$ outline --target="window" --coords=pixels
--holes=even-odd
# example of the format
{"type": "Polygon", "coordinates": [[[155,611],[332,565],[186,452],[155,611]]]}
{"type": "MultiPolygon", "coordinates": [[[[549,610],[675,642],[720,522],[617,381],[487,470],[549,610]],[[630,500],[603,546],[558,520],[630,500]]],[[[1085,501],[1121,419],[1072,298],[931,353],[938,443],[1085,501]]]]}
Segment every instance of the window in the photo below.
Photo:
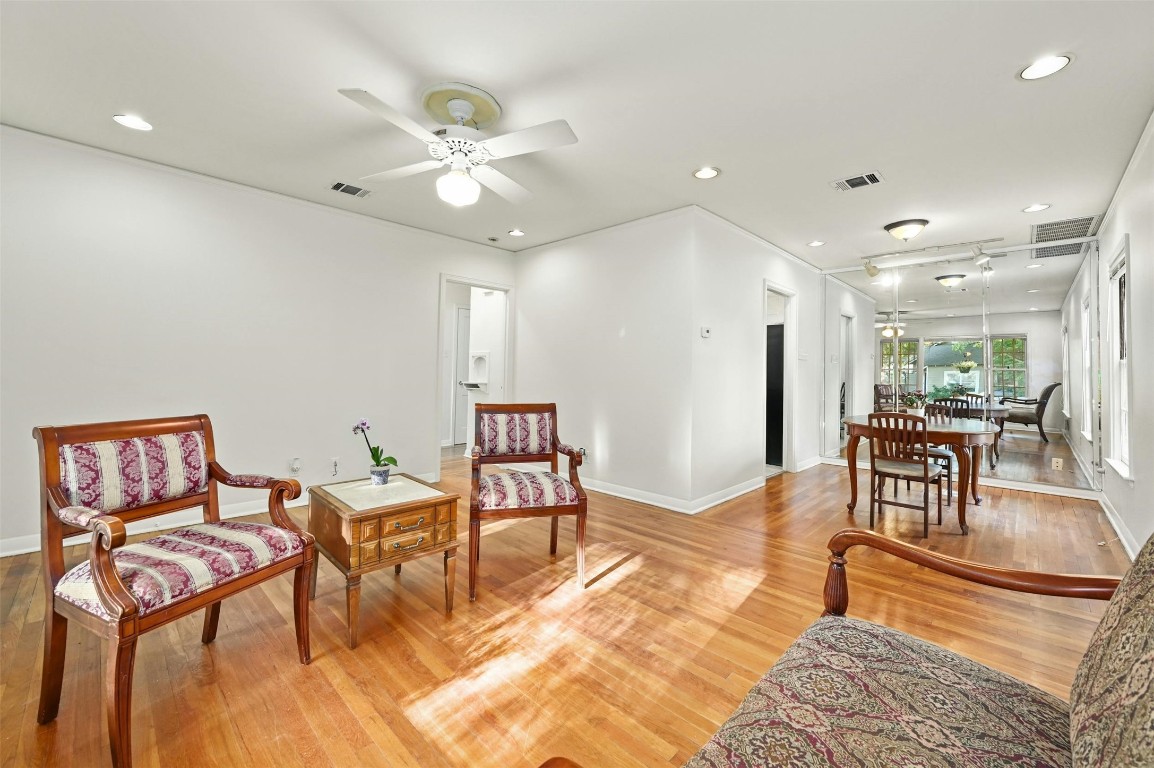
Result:
{"type": "Polygon", "coordinates": [[[1130,451],[1129,418],[1129,398],[1130,394],[1128,356],[1127,246],[1125,244],[1111,267],[1110,275],[1108,305],[1110,398],[1110,455],[1116,468],[1125,477],[1129,477],[1130,451]]]}
{"type": "Polygon", "coordinates": [[[1026,337],[991,337],[993,393],[995,400],[1002,397],[1028,398],[1028,390],[1026,346],[1026,337]]]}
{"type": "MultiPolygon", "coordinates": [[[[899,386],[905,391],[920,390],[918,371],[918,341],[912,341],[901,341],[898,346],[899,386]]],[[[881,358],[880,382],[886,384],[893,384],[893,342],[889,340],[882,340],[881,345],[881,358]]]]}

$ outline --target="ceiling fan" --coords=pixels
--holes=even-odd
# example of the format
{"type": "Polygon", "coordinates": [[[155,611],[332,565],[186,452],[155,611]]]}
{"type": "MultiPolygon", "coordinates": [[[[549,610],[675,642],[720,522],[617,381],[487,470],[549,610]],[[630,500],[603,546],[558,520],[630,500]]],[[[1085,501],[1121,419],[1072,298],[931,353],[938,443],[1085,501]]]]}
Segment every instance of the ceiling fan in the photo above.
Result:
{"type": "Polygon", "coordinates": [[[436,184],[438,197],[455,206],[471,205],[478,200],[482,184],[510,202],[523,202],[532,196],[528,190],[487,163],[491,161],[576,143],[577,138],[565,120],[557,120],[487,139],[480,130],[493,124],[501,114],[501,107],[491,95],[473,86],[461,83],[440,83],[425,90],[423,100],[426,112],[445,127],[432,131],[362,89],[340,89],[339,93],[424,142],[432,159],[361,177],[361,182],[389,181],[449,166],[449,172],[438,178],[436,184]]]}

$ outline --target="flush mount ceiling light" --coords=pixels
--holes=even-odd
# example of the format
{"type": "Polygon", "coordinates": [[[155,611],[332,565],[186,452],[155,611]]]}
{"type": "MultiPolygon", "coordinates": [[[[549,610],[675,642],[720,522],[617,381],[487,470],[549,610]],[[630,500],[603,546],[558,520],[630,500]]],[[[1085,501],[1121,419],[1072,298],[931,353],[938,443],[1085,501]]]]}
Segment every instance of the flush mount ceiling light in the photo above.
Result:
{"type": "Polygon", "coordinates": [[[1058,56],[1048,56],[1037,60],[1025,68],[1019,73],[1019,77],[1024,80],[1035,80],[1043,78],[1053,74],[1066,67],[1071,62],[1071,57],[1067,55],[1062,55],[1058,56]]]}
{"type": "Polygon", "coordinates": [[[1042,211],[1047,209],[1052,206],[1049,204],[1039,203],[1035,203],[1021,210],[1026,213],[1033,213],[1042,211]]]}
{"type": "Polygon", "coordinates": [[[865,263],[864,269],[867,275],[872,278],[876,277],[880,274],[880,270],[877,266],[873,265],[871,261],[867,260],[865,263]]]}
{"type": "Polygon", "coordinates": [[[440,199],[454,206],[461,207],[476,203],[480,194],[480,185],[469,173],[465,167],[454,167],[450,172],[438,178],[436,182],[437,195],[440,199]]]}
{"type": "Polygon", "coordinates": [[[520,237],[526,235],[523,231],[517,228],[515,228],[508,231],[509,236],[520,237]]]}
{"type": "Polygon", "coordinates": [[[884,229],[897,239],[907,242],[921,233],[924,228],[929,224],[929,221],[924,219],[912,219],[910,220],[904,220],[885,225],[884,229]]]}
{"type": "Polygon", "coordinates": [[[704,180],[713,179],[719,175],[721,171],[715,167],[703,167],[693,171],[693,176],[698,179],[704,180]]]}
{"type": "Polygon", "coordinates": [[[953,288],[960,284],[962,280],[967,276],[963,274],[947,274],[933,278],[945,288],[953,288]]]}
{"type": "Polygon", "coordinates": [[[820,241],[815,240],[806,244],[810,247],[819,247],[825,245],[825,241],[820,241]]]}
{"type": "Polygon", "coordinates": [[[121,125],[135,130],[146,131],[152,130],[153,126],[149,123],[138,116],[132,115],[119,114],[113,116],[114,121],[121,125]]]}

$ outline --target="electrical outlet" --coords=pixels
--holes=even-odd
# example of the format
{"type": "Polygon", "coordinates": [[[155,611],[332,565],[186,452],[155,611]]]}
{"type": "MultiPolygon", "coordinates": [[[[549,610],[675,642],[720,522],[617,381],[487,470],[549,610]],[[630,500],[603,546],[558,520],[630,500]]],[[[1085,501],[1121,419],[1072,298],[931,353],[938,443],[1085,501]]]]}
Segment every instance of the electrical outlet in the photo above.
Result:
{"type": "Polygon", "coordinates": [[[294,477],[299,476],[301,471],[301,460],[298,456],[290,459],[289,466],[290,475],[294,477]]]}
{"type": "Polygon", "coordinates": [[[1060,471],[1063,470],[1064,459],[1055,457],[1051,459],[1051,463],[1052,469],[1060,471]]]}
{"type": "Polygon", "coordinates": [[[339,472],[339,457],[332,457],[331,462],[331,473],[333,477],[338,476],[339,472]]]}

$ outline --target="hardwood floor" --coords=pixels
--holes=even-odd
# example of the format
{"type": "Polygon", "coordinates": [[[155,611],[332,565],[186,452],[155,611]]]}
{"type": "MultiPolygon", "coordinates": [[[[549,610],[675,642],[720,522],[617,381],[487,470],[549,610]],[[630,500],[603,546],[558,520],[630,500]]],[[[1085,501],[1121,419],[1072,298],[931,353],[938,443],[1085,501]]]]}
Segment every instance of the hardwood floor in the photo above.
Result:
{"type": "MultiPolygon", "coordinates": [[[[768,479],[764,488],[691,517],[599,494],[590,494],[586,590],[575,586],[574,520],[563,518],[557,559],[548,557],[548,520],[500,521],[484,525],[477,602],[469,603],[462,571],[452,616],[444,615],[441,564],[435,557],[367,576],[362,581],[360,646],[346,648],[344,580],[322,559],[312,617],[312,665],[298,664],[292,628],[290,577],[245,592],[222,605],[218,639],[202,646],[199,617],[190,617],[142,637],[136,664],[132,730],[135,766],[535,766],[552,755],[567,755],[587,767],[680,766],[713,732],[761,675],[820,613],[828,536],[844,527],[866,525],[869,510],[846,516],[848,485],[843,467],[821,466],[768,479]]],[[[1066,698],[1073,672],[1105,604],[1000,592],[944,577],[876,552],[849,551],[850,616],[878,621],[944,645],[1066,698]]],[[[2,650],[0,765],[7,766],[110,766],[102,696],[101,642],[89,632],[71,627],[60,717],[48,727],[35,724],[41,660],[43,602],[39,554],[0,559],[0,639],[2,650]]],[[[1120,574],[1129,564],[1096,503],[988,487],[983,504],[970,512],[971,536],[962,537],[951,514],[922,541],[919,512],[885,511],[878,531],[952,555],[1006,566],[1078,573],[1120,574]]],[[[468,496],[468,460],[447,458],[441,487],[468,496]]]]}

